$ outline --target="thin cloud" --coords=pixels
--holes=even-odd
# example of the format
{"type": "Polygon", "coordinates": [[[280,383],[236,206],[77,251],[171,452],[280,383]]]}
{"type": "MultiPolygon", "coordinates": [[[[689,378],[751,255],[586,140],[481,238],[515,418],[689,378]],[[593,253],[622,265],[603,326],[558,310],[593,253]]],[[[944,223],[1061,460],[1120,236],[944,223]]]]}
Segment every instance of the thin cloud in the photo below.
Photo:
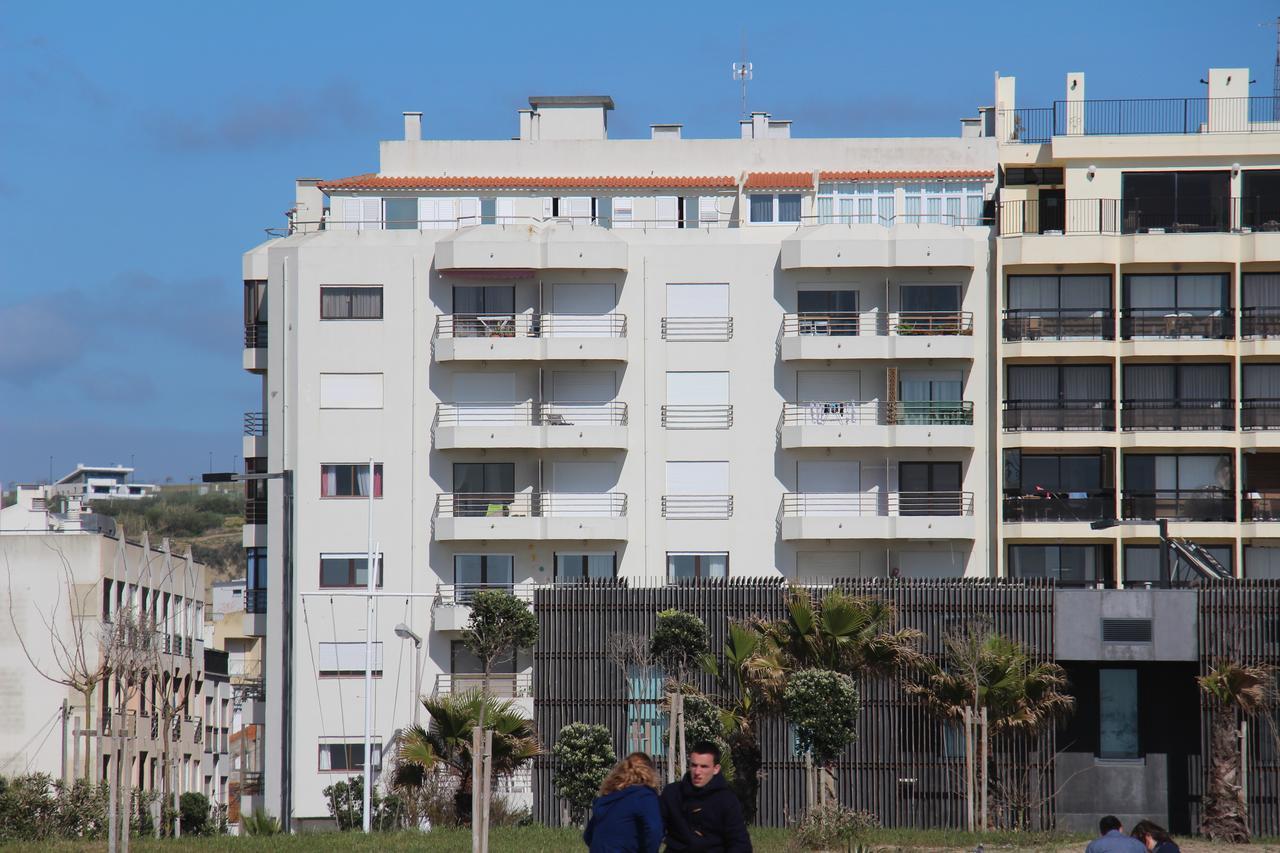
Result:
{"type": "Polygon", "coordinates": [[[41,296],[28,301],[0,307],[0,380],[25,388],[78,362],[83,354],[85,345],[82,325],[70,300],[54,296],[41,296]]]}
{"type": "Polygon", "coordinates": [[[93,78],[68,56],[62,52],[46,38],[37,36],[17,44],[3,46],[10,54],[10,61],[20,69],[10,80],[10,92],[27,100],[51,104],[65,95],[98,109],[108,109],[112,104],[112,97],[95,82],[93,78]]]}
{"type": "Polygon", "coordinates": [[[77,372],[76,385],[88,399],[101,403],[132,406],[151,401],[155,395],[155,385],[150,377],[139,373],[99,369],[77,372]]]}

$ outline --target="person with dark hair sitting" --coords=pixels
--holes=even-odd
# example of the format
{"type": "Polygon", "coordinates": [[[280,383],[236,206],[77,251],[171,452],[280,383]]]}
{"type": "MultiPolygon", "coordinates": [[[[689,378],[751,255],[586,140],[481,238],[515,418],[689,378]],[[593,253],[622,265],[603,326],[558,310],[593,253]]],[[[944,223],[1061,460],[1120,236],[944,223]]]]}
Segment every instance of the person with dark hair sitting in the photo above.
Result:
{"type": "Polygon", "coordinates": [[[1102,818],[1099,823],[1099,833],[1100,837],[1090,842],[1086,849],[1085,853],[1146,853],[1146,846],[1137,839],[1124,835],[1122,822],[1112,814],[1102,818]]]}
{"type": "Polygon", "coordinates": [[[688,771],[681,780],[668,785],[663,789],[660,800],[665,828],[667,851],[698,851],[702,853],[751,853],[752,846],[740,803],[720,772],[721,750],[716,744],[700,740],[689,749],[688,771]]]}
{"type": "Polygon", "coordinates": [[[1142,820],[1135,825],[1131,831],[1131,836],[1144,844],[1147,850],[1156,853],[1180,853],[1180,849],[1164,828],[1148,820],[1142,820]]]}

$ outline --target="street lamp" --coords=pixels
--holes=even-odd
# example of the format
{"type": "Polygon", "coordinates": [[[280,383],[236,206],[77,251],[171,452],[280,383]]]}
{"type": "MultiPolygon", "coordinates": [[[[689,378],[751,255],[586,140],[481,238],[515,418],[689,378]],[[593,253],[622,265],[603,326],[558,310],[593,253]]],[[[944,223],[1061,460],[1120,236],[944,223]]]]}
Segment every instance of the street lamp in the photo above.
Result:
{"type": "Polygon", "coordinates": [[[281,751],[280,806],[279,817],[283,831],[290,832],[292,808],[293,668],[292,663],[293,631],[292,606],[295,568],[293,558],[294,473],[292,469],[284,469],[278,472],[262,473],[212,472],[202,475],[202,481],[207,483],[246,482],[280,479],[283,486],[283,532],[282,563],[283,569],[280,587],[282,596],[280,697],[282,710],[280,728],[281,751]]]}
{"type": "Polygon", "coordinates": [[[395,635],[401,639],[412,640],[415,646],[415,691],[412,705],[413,709],[413,724],[415,728],[419,725],[419,709],[421,702],[421,689],[422,667],[421,662],[422,638],[404,623],[398,623],[394,629],[395,635]]]}
{"type": "Polygon", "coordinates": [[[1170,542],[1168,534],[1168,519],[1131,519],[1121,520],[1112,518],[1093,520],[1090,525],[1093,530],[1104,530],[1124,524],[1145,525],[1157,525],[1160,542],[1159,555],[1159,565],[1160,583],[1162,588],[1171,588],[1171,580],[1170,542]]]}

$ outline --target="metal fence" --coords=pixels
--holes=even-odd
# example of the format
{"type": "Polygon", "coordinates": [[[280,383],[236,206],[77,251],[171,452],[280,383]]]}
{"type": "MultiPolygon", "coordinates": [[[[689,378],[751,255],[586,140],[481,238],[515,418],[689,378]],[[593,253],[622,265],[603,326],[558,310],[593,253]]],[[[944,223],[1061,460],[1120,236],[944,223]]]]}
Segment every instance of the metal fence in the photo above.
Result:
{"type": "Polygon", "coordinates": [[[733,338],[734,317],[665,317],[661,318],[661,335],[664,340],[673,341],[727,341],[733,338]]]}
{"type": "Polygon", "coordinates": [[[626,316],[621,314],[587,315],[562,314],[502,313],[462,313],[440,315],[437,319],[435,338],[621,338],[626,336],[626,316]]]}
{"type": "Polygon", "coordinates": [[[973,401],[872,401],[841,400],[837,401],[809,401],[797,403],[784,403],[782,421],[785,426],[857,424],[855,425],[922,425],[933,426],[956,425],[973,425],[973,401]]]}
{"type": "Polygon", "coordinates": [[[1186,98],[1055,101],[1052,107],[997,110],[998,136],[1011,141],[1034,144],[1047,143],[1055,136],[1086,135],[1123,135],[1274,132],[1280,130],[1280,122],[1277,118],[1277,98],[1270,96],[1225,98],[1186,98]]]}
{"type": "MultiPolygon", "coordinates": [[[[673,586],[630,589],[608,582],[536,589],[534,608],[540,622],[540,641],[535,650],[533,695],[538,735],[548,751],[562,726],[577,721],[606,725],[620,754],[629,749],[628,724],[646,719],[657,725],[652,752],[661,740],[661,677],[651,672],[623,669],[608,653],[621,637],[650,635],[658,612],[674,608],[698,615],[708,625],[713,650],[722,649],[729,623],[753,617],[783,618],[785,590],[781,579],[701,580],[673,586]]],[[[864,679],[857,740],[837,763],[837,791],[841,803],[873,812],[888,827],[960,827],[964,826],[963,750],[956,751],[943,723],[931,715],[893,679],[864,679]]],[[[1036,661],[1053,659],[1053,593],[1049,582],[890,580],[838,580],[833,586],[855,594],[877,596],[895,605],[899,625],[924,631],[923,652],[940,659],[946,632],[979,613],[996,630],[1029,646],[1036,661]]],[[[757,820],[762,826],[786,826],[805,809],[804,767],[784,719],[766,718],[759,733],[764,758],[757,820]]],[[[1031,794],[1026,819],[1031,828],[1051,828],[1054,816],[1054,734],[1033,742],[998,736],[993,753],[1000,779],[1026,779],[1031,794]]],[[[552,785],[553,758],[545,753],[534,764],[534,819],[558,825],[561,805],[552,785]]],[[[700,673],[691,678],[706,692],[714,686],[700,673]]]]}
{"type": "Polygon", "coordinates": [[[966,491],[906,491],[898,492],[800,493],[790,492],[784,494],[781,513],[782,517],[829,516],[877,517],[932,516],[972,516],[974,507],[974,493],[966,491]]]}
{"type": "Polygon", "coordinates": [[[862,312],[806,312],[784,315],[782,331],[783,336],[849,337],[863,335],[970,335],[973,329],[973,314],[966,311],[901,311],[891,312],[874,310],[862,312]]]}

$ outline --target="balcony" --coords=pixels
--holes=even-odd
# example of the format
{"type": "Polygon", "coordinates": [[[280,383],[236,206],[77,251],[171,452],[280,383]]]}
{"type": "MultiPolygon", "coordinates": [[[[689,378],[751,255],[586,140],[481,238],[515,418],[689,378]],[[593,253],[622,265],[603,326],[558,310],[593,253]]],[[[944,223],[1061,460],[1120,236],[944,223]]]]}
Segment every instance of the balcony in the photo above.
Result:
{"type": "Polygon", "coordinates": [[[1280,307],[1260,306],[1241,308],[1241,334],[1243,338],[1263,339],[1280,337],[1280,307]]]}
{"type": "Polygon", "coordinates": [[[266,525],[268,522],[268,500],[264,497],[246,499],[244,507],[245,519],[244,523],[247,525],[266,525]]]}
{"type": "Polygon", "coordinates": [[[663,339],[672,342],[721,342],[731,340],[733,336],[733,317],[667,317],[661,318],[661,334],[663,339]]]}
{"type": "Polygon", "coordinates": [[[784,315],[781,348],[783,360],[929,358],[973,359],[973,317],[971,312],[958,311],[938,312],[869,312],[800,313],[784,315]]]}
{"type": "Polygon", "coordinates": [[[628,245],[624,239],[593,223],[590,216],[578,217],[565,216],[546,220],[523,219],[485,224],[459,222],[464,226],[437,241],[435,251],[437,268],[441,270],[527,271],[553,269],[598,270],[626,270],[628,266],[628,245]]]}
{"type": "Polygon", "coordinates": [[[627,445],[627,403],[614,401],[599,403],[538,403],[527,401],[518,403],[439,403],[432,431],[435,449],[531,448],[535,449],[586,448],[625,449],[627,445]]]}
{"type": "Polygon", "coordinates": [[[976,531],[973,493],[960,491],[935,492],[788,493],[784,494],[780,516],[781,537],[785,540],[828,539],[887,539],[910,538],[935,539],[973,539],[976,531]]]}
{"type": "Polygon", "coordinates": [[[1045,205],[1042,200],[1009,200],[1001,202],[998,220],[1001,236],[1048,235],[1054,236],[1093,235],[1236,233],[1246,230],[1280,230],[1280,225],[1262,221],[1258,211],[1262,206],[1258,199],[1228,198],[1199,198],[1191,199],[1127,197],[1123,198],[1069,198],[1059,207],[1045,205]]]}
{"type": "Polygon", "coordinates": [[[1271,430],[1280,429],[1280,399],[1272,398],[1256,398],[1241,400],[1241,419],[1240,426],[1242,430],[1271,430]]]}
{"type": "Polygon", "coordinates": [[[266,588],[251,588],[245,590],[245,612],[248,614],[264,614],[268,612],[268,597],[266,588]]]}
{"type": "Polygon", "coordinates": [[[662,496],[661,510],[662,517],[672,520],[722,520],[732,517],[734,508],[734,500],[732,495],[712,495],[673,494],[662,496]]]}
{"type": "Polygon", "coordinates": [[[710,429],[727,429],[733,426],[733,404],[669,404],[661,406],[661,424],[663,428],[675,430],[710,429]]]}
{"type": "Polygon", "coordinates": [[[1010,432],[1053,431],[1115,431],[1115,419],[1114,400],[1005,400],[1003,406],[1003,430],[1010,432]]]}
{"type": "Polygon", "coordinates": [[[1122,400],[1121,421],[1123,431],[1131,431],[1235,430],[1235,414],[1233,401],[1228,399],[1183,399],[1157,400],[1122,400]]]}
{"type": "Polygon", "coordinates": [[[1115,493],[1112,489],[1095,492],[1054,492],[1042,491],[1029,495],[1006,494],[1003,503],[1003,518],[1005,522],[1024,522],[1065,521],[1069,522],[1090,521],[1115,517],[1115,493]]]}
{"type": "Polygon", "coordinates": [[[1123,519],[1164,519],[1186,521],[1201,521],[1222,522],[1235,520],[1234,496],[1230,491],[1218,488],[1142,491],[1125,490],[1121,503],[1121,511],[1123,519]]]}
{"type": "Polygon", "coordinates": [[[626,360],[626,316],[621,314],[593,315],[510,313],[506,314],[451,314],[438,316],[432,344],[436,361],[481,360],[535,361],[540,360],[626,360]]]}
{"type": "Polygon", "coordinates": [[[1251,491],[1247,485],[1242,498],[1242,521],[1273,522],[1280,521],[1280,492],[1268,491],[1251,491]]]}
{"type": "Polygon", "coordinates": [[[497,590],[512,594],[520,600],[532,604],[533,598],[533,587],[528,584],[437,584],[436,598],[432,602],[433,629],[445,633],[459,633],[468,629],[471,612],[470,604],[475,594],[482,591],[497,590]]]}
{"type": "MultiPolygon", "coordinates": [[[[531,698],[533,689],[532,673],[491,673],[489,677],[488,690],[489,694],[498,698],[510,699],[517,698],[531,698]]],[[[481,673],[437,674],[433,692],[433,696],[445,696],[473,690],[479,691],[485,688],[485,676],[481,673]]]]}
{"type": "Polygon", "coordinates": [[[780,428],[781,446],[785,449],[806,448],[875,446],[879,447],[918,446],[970,447],[974,444],[973,423],[973,405],[971,401],[902,401],[892,402],[874,401],[815,401],[784,404],[780,428]]]}
{"type": "Polygon", "coordinates": [[[1153,135],[1276,132],[1280,126],[1275,120],[1277,98],[1265,96],[1226,98],[1186,98],[1055,101],[1052,107],[997,110],[998,137],[1004,141],[1038,144],[1050,143],[1054,137],[1096,135],[1153,135]]]}
{"type": "Polygon", "coordinates": [[[1002,333],[1004,341],[1109,341],[1115,338],[1114,312],[1109,307],[1092,309],[1008,309],[1004,311],[1002,333]]]}
{"type": "Polygon", "coordinates": [[[559,540],[566,539],[625,540],[627,531],[626,513],[627,501],[624,493],[583,494],[536,492],[502,493],[443,493],[438,495],[433,523],[434,535],[438,541],[463,540],[559,540]]]}
{"type": "Polygon", "coordinates": [[[1120,318],[1121,336],[1124,340],[1161,339],[1186,339],[1219,340],[1234,338],[1234,318],[1231,309],[1214,306],[1200,307],[1155,307],[1122,309],[1120,318]]]}
{"type": "Polygon", "coordinates": [[[783,270],[834,268],[952,267],[970,268],[985,258],[976,245],[987,238],[989,222],[983,218],[938,212],[932,213],[899,214],[885,218],[878,213],[858,214],[828,214],[804,217],[798,232],[782,240],[780,264],[783,270]]]}
{"type": "Polygon", "coordinates": [[[266,323],[245,324],[244,333],[243,367],[246,371],[255,372],[261,372],[267,370],[268,327],[266,323]]]}

